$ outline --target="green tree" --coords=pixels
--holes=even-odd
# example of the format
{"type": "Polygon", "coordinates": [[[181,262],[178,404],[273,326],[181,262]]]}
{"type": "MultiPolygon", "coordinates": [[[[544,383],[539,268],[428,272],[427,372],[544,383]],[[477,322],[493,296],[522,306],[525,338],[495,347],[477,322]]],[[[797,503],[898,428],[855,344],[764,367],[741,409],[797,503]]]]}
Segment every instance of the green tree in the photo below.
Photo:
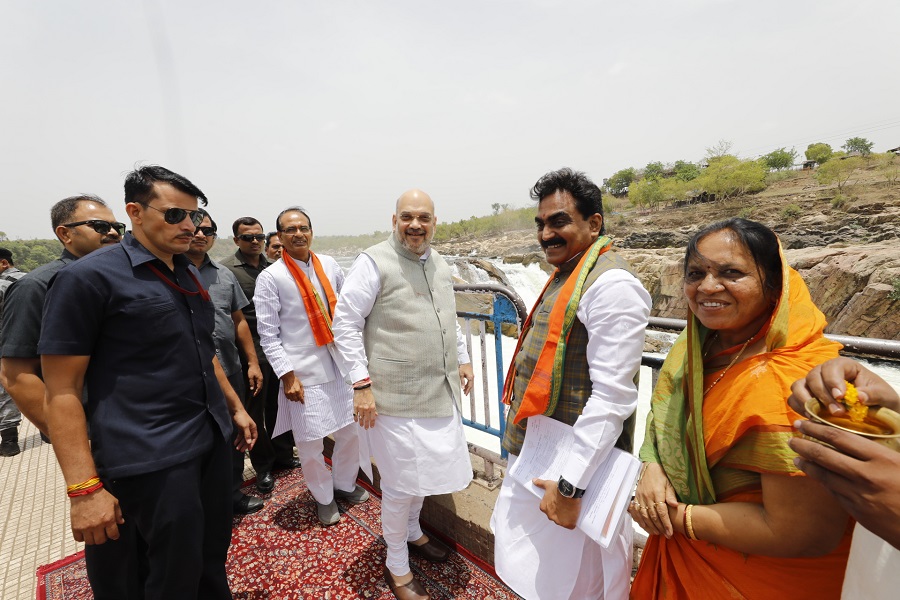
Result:
{"type": "Polygon", "coordinates": [[[759,191],[765,188],[766,168],[762,162],[755,160],[741,160],[729,154],[710,161],[709,165],[696,180],[697,187],[721,200],[734,196],[759,191]]]}
{"type": "Polygon", "coordinates": [[[818,168],[816,172],[816,178],[819,183],[825,185],[829,185],[833,183],[837,185],[838,193],[843,193],[845,187],[849,181],[855,170],[863,166],[863,160],[859,157],[852,157],[839,160],[832,160],[818,168]]]}
{"type": "Polygon", "coordinates": [[[3,246],[11,251],[16,267],[24,271],[30,271],[59,257],[63,246],[55,239],[34,239],[32,240],[13,240],[4,242],[3,246]]]}
{"type": "Polygon", "coordinates": [[[833,151],[831,146],[826,143],[815,143],[808,146],[805,152],[805,156],[807,160],[814,160],[819,165],[823,164],[833,157],[833,151]]]}
{"type": "Polygon", "coordinates": [[[646,178],[635,182],[630,186],[628,196],[633,205],[639,208],[646,208],[651,209],[658,208],[663,200],[663,196],[659,182],[646,178]]]}
{"type": "Polygon", "coordinates": [[[655,181],[660,179],[665,171],[665,167],[663,163],[658,161],[648,163],[645,168],[643,174],[644,178],[655,181]]]}
{"type": "Polygon", "coordinates": [[[664,204],[673,204],[676,202],[687,199],[688,193],[694,186],[686,181],[682,181],[675,178],[668,178],[660,181],[659,183],[662,196],[662,200],[664,204]]]}
{"type": "Polygon", "coordinates": [[[771,170],[783,170],[792,167],[798,155],[795,149],[788,151],[783,147],[782,147],[762,157],[765,164],[771,170]]]}
{"type": "Polygon", "coordinates": [[[674,164],[675,179],[685,182],[695,180],[700,174],[700,168],[692,162],[678,160],[674,164]]]}
{"type": "Polygon", "coordinates": [[[604,182],[604,187],[614,196],[619,197],[625,195],[628,191],[630,186],[636,177],[636,173],[634,168],[627,168],[616,172],[604,182]]]}
{"type": "Polygon", "coordinates": [[[859,152],[861,155],[866,156],[870,155],[873,147],[874,143],[862,137],[855,137],[848,139],[842,147],[849,153],[854,152],[859,152]]]}

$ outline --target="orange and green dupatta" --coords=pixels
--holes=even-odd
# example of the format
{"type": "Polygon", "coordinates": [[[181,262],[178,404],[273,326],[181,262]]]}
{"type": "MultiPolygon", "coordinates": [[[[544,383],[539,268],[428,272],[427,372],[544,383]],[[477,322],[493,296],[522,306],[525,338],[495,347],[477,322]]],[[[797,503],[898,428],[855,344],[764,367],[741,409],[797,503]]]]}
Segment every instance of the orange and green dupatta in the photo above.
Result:
{"type": "Polygon", "coordinates": [[[710,332],[690,313],[686,330],[679,336],[665,360],[652,398],[645,439],[639,454],[642,461],[661,463],[681,502],[692,504],[713,504],[725,490],[715,488],[710,469],[749,435],[772,440],[761,453],[759,445],[745,444],[753,450],[744,453],[740,447],[729,455],[724,466],[758,472],[781,472],[791,469],[791,452],[782,437],[790,435],[790,418],[786,400],[791,383],[806,374],[810,368],[837,355],[840,345],[824,337],[825,318],[811,300],[807,287],[798,273],[787,265],[782,253],[783,278],[782,291],[769,323],[764,330],[766,353],[742,360],[730,369],[704,399],[705,384],[702,349],[710,332]],[[716,417],[704,427],[704,415],[716,417]]]}
{"type": "Polygon", "coordinates": [[[333,314],[336,304],[336,296],[317,256],[310,250],[310,256],[315,272],[324,291],[328,303],[326,307],[310,280],[296,264],[292,258],[285,254],[283,261],[294,280],[301,295],[304,304],[317,346],[322,346],[332,342],[334,338],[331,327],[333,314]]]}
{"type": "MultiPolygon", "coordinates": [[[[562,374],[568,337],[575,320],[587,276],[596,263],[599,256],[611,248],[612,240],[606,236],[600,236],[584,254],[577,265],[560,290],[549,317],[550,324],[546,339],[514,419],[514,424],[534,415],[551,415],[555,411],[560,393],[560,378],[558,374],[562,374]]],[[[558,268],[549,278],[524,324],[505,380],[503,402],[509,406],[511,402],[516,373],[515,360],[532,322],[534,311],[539,308],[546,289],[558,274],[558,268]]]]}

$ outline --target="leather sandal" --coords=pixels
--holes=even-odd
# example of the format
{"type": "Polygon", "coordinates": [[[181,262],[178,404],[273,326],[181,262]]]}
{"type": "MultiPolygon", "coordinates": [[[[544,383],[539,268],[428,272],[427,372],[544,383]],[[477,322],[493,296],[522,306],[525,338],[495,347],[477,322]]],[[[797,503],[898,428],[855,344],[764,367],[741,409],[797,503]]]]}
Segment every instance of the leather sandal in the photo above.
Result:
{"type": "Polygon", "coordinates": [[[414,577],[409,583],[402,585],[395,583],[392,575],[386,565],[384,568],[384,579],[391,591],[398,600],[430,600],[431,597],[421,583],[414,577]]]}

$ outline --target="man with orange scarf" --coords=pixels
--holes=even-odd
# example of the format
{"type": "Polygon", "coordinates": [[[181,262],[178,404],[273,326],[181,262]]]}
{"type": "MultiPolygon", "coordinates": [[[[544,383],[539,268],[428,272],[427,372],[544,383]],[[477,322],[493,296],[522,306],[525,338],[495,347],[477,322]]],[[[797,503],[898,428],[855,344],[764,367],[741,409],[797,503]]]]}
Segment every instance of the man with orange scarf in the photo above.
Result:
{"type": "Polygon", "coordinates": [[[527,599],[618,599],[627,597],[632,563],[632,528],[627,521],[606,550],[575,528],[581,507],[581,496],[594,473],[615,446],[631,451],[637,395],[636,381],[652,299],[623,259],[610,250],[612,241],[605,236],[600,189],[585,175],[566,168],[546,174],[535,185],[530,194],[538,203],[537,236],[549,263],[556,267],[523,327],[505,386],[504,399],[510,406],[503,443],[511,468],[523,446],[529,416],[544,415],[573,426],[576,443],[559,481],[534,480],[545,491],[541,500],[510,476],[504,480],[493,514],[496,572],[510,587],[527,599]]]}
{"type": "Polygon", "coordinates": [[[291,207],[281,212],[276,219],[276,227],[284,246],[282,257],[258,276],[254,295],[260,344],[280,381],[278,418],[272,437],[292,429],[306,483],[317,504],[317,517],[324,526],[338,523],[340,515],[335,498],[342,498],[354,504],[366,501],[369,494],[356,484],[359,465],[359,444],[352,413],[352,388],[342,380],[336,361],[331,323],[336,301],[344,280],[343,271],[333,258],[311,252],[313,236],[310,218],[301,207],[291,207]],[[322,454],[324,437],[332,434],[335,440],[331,473],[326,466],[322,454]]]}

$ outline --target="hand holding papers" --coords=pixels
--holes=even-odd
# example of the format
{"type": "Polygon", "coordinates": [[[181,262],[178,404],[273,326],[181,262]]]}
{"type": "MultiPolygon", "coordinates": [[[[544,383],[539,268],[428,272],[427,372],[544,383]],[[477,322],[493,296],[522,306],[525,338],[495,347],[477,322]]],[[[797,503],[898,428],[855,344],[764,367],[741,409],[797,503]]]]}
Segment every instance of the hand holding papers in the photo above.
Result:
{"type": "MultiPolygon", "coordinates": [[[[605,461],[597,470],[587,486],[582,502],[577,527],[604,548],[608,547],[620,525],[638,473],[640,461],[631,455],[614,448],[605,461]]],[[[541,415],[528,418],[528,427],[522,450],[508,475],[531,490],[539,498],[543,497],[544,490],[534,485],[532,479],[537,478],[557,481],[569,457],[574,441],[573,427],[541,415]]]]}

